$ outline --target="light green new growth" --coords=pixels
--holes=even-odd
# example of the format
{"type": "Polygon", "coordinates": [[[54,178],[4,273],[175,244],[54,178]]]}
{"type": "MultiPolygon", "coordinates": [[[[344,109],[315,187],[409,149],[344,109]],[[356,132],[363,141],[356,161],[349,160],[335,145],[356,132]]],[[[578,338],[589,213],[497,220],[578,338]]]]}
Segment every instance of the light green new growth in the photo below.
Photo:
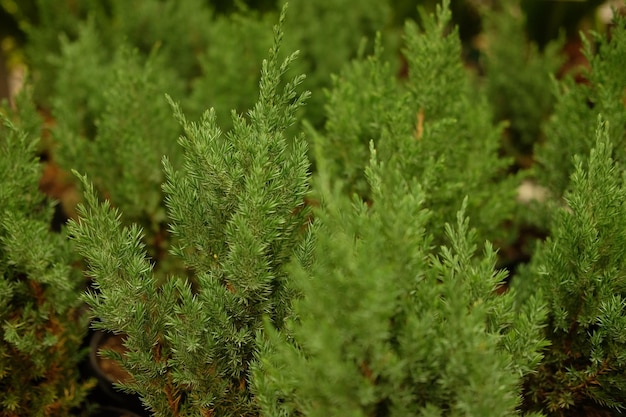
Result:
{"type": "Polygon", "coordinates": [[[247,117],[233,113],[233,129],[225,135],[218,128],[214,110],[207,111],[200,122],[188,122],[177,104],[170,101],[184,132],[179,142],[185,153],[180,171],[164,159],[166,201],[171,229],[179,244],[175,251],[189,268],[190,279],[172,277],[162,284],[158,284],[141,243],[141,232],[138,226],[121,227],[120,212],[111,208],[108,202],[98,203],[92,186],[87,184],[86,205],[80,208],[80,220],[70,224],[79,252],[86,257],[96,290],[86,299],[99,321],[96,327],[126,334],[129,353],[118,358],[133,377],[123,388],[140,395],[145,405],[157,416],[210,415],[228,416],[255,415],[257,410],[249,388],[249,368],[257,349],[255,339],[266,317],[280,329],[290,313],[293,293],[284,265],[294,256],[304,263],[309,256],[311,235],[307,232],[309,215],[303,201],[308,189],[307,148],[302,137],[295,138],[291,147],[283,133],[295,120],[295,113],[303,105],[309,93],[295,93],[304,76],[296,77],[282,86],[283,75],[297,54],[280,63],[278,54],[283,32],[278,25],[274,32],[274,43],[267,60],[263,62],[258,101],[247,117]]]}

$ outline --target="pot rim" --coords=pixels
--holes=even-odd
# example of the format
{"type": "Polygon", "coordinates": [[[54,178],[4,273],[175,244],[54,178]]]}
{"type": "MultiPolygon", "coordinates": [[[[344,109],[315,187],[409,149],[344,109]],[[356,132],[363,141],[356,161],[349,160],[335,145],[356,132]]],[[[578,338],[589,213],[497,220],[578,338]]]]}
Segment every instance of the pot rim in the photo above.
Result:
{"type": "Polygon", "coordinates": [[[118,380],[111,378],[111,375],[103,371],[99,359],[101,356],[99,353],[100,348],[108,338],[120,336],[120,334],[101,330],[94,330],[91,336],[89,346],[89,360],[92,370],[96,373],[97,377],[103,379],[111,384],[114,384],[120,382],[118,380]]]}

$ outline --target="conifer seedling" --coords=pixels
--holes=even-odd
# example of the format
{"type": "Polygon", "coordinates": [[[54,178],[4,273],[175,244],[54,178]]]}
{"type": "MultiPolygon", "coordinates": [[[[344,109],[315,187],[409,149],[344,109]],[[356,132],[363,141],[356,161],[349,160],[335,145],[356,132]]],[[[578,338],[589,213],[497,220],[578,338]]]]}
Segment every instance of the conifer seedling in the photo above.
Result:
{"type": "Polygon", "coordinates": [[[224,135],[217,126],[215,111],[208,110],[199,122],[189,122],[178,106],[169,100],[185,134],[178,140],[184,152],[182,168],[176,169],[164,158],[166,202],[171,231],[179,243],[175,250],[188,267],[192,278],[172,276],[163,283],[157,282],[140,240],[142,232],[137,225],[121,227],[121,214],[106,202],[99,203],[86,178],[86,204],[79,209],[80,219],[69,224],[79,251],[87,259],[88,271],[96,286],[86,299],[98,319],[97,328],[126,335],[127,355],[116,357],[133,377],[120,388],[139,394],[146,407],[158,416],[225,416],[256,415],[257,407],[249,389],[250,367],[255,358],[257,333],[263,331],[263,317],[267,318],[279,328],[290,314],[293,290],[284,267],[292,257],[307,258],[311,236],[307,231],[309,219],[304,197],[308,189],[308,170],[307,149],[302,136],[288,142],[283,132],[295,122],[296,111],[303,105],[309,93],[297,94],[296,89],[305,77],[299,76],[283,84],[283,76],[296,54],[280,62],[279,56],[285,10],[283,9],[268,59],[263,62],[258,101],[246,116],[233,114],[233,129],[224,135]]]}

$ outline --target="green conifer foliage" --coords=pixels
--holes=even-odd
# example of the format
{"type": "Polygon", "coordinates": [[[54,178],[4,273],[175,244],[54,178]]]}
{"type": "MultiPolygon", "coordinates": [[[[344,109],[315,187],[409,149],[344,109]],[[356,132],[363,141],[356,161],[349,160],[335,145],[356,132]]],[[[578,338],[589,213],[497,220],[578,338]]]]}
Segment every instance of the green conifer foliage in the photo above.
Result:
{"type": "Polygon", "coordinates": [[[230,114],[232,109],[241,114],[253,105],[257,93],[261,67],[260,64],[272,42],[271,28],[276,16],[270,13],[264,15],[250,10],[243,10],[229,15],[217,15],[206,30],[210,41],[198,57],[202,72],[199,76],[193,77],[191,97],[183,102],[182,107],[192,114],[200,115],[208,107],[215,108],[221,129],[232,128],[230,114]]]}
{"type": "Polygon", "coordinates": [[[519,285],[528,287],[530,292],[540,290],[544,295],[549,311],[546,333],[551,343],[544,360],[536,373],[529,376],[526,385],[526,399],[531,406],[544,409],[559,417],[584,410],[585,406],[597,404],[618,410],[626,409],[626,304],[625,300],[626,282],[624,275],[626,258],[624,254],[626,230],[623,220],[626,215],[626,186],[623,166],[611,157],[615,151],[609,135],[611,131],[606,122],[598,125],[595,146],[587,158],[579,157],[575,158],[570,190],[565,195],[568,206],[555,208],[549,239],[537,249],[529,268],[520,276],[519,285]]]}
{"type": "Polygon", "coordinates": [[[182,167],[178,170],[165,158],[164,165],[167,180],[164,186],[171,229],[180,242],[176,250],[194,275],[191,280],[174,277],[158,285],[141,243],[141,232],[138,226],[121,227],[120,213],[107,202],[98,203],[92,187],[87,186],[86,205],[80,208],[80,220],[69,225],[80,253],[86,257],[97,290],[87,298],[99,320],[98,327],[127,335],[128,354],[118,358],[133,377],[123,388],[140,394],[144,404],[157,416],[230,416],[255,415],[257,410],[249,389],[249,368],[257,349],[255,337],[263,328],[263,316],[267,317],[280,329],[289,313],[293,292],[284,265],[293,257],[307,257],[310,235],[306,230],[309,220],[303,197],[308,189],[307,147],[300,136],[289,146],[283,131],[295,121],[295,113],[309,95],[295,93],[304,76],[297,77],[283,85],[282,79],[295,54],[280,63],[279,50],[282,34],[279,25],[274,31],[274,44],[262,66],[259,100],[246,118],[233,114],[233,129],[224,136],[218,127],[214,110],[207,111],[199,123],[187,121],[178,105],[173,105],[175,115],[185,131],[179,142],[185,152],[182,167]]]}
{"type": "MultiPolygon", "coordinates": [[[[120,44],[125,43],[139,50],[140,56],[146,57],[156,48],[169,70],[174,73],[189,94],[180,94],[181,105],[186,113],[199,116],[207,106],[215,107],[219,116],[225,115],[232,108],[242,113],[254,103],[261,58],[271,43],[271,22],[276,19],[276,7],[267,7],[249,8],[242,2],[223,4],[202,0],[135,0],[130,7],[126,0],[108,0],[104,2],[80,2],[61,0],[52,4],[44,0],[33,0],[29,6],[25,0],[16,6],[16,16],[29,16],[21,19],[28,39],[26,51],[37,81],[35,90],[38,103],[49,108],[57,78],[68,73],[56,62],[63,47],[58,38],[63,37],[72,42],[81,37],[85,22],[90,21],[99,42],[73,61],[80,73],[80,64],[100,54],[110,58],[120,44]]],[[[389,1],[323,0],[313,1],[297,0],[292,2],[293,16],[285,25],[290,37],[286,41],[287,50],[302,49],[303,55],[290,71],[290,75],[308,73],[306,88],[320,91],[330,84],[330,75],[338,71],[345,62],[356,55],[362,37],[369,37],[388,23],[391,13],[389,1]]],[[[316,127],[324,123],[323,93],[307,107],[307,117],[316,127]]],[[[232,127],[228,117],[217,117],[224,129],[232,127]]],[[[90,94],[98,94],[98,90],[90,90],[90,94]]],[[[90,80],[97,84],[98,76],[90,80]]],[[[173,91],[169,91],[173,97],[179,96],[173,91]]]]}
{"type": "MultiPolygon", "coordinates": [[[[63,47],[59,40],[61,35],[72,42],[80,37],[84,22],[90,19],[94,31],[99,37],[98,44],[85,55],[76,58],[75,64],[80,64],[83,59],[90,60],[94,54],[103,54],[110,57],[120,44],[127,43],[138,49],[143,57],[148,56],[155,48],[159,49],[162,57],[179,79],[188,82],[201,71],[196,56],[208,43],[207,30],[213,18],[213,11],[206,0],[163,1],[159,0],[137,0],[130,4],[124,0],[110,0],[99,2],[79,2],[68,0],[62,0],[51,2],[44,0],[33,0],[28,11],[32,18],[21,21],[27,36],[26,54],[35,76],[36,82],[35,94],[38,103],[48,107],[50,98],[55,96],[53,88],[56,78],[65,76],[64,71],[55,61],[63,47]]],[[[15,7],[27,9],[27,1],[22,1],[15,7]]]]}
{"type": "Polygon", "coordinates": [[[197,54],[210,43],[221,43],[223,38],[210,36],[215,17],[212,2],[204,0],[183,0],[173,1],[151,0],[135,0],[131,6],[126,0],[108,0],[110,5],[108,13],[101,13],[100,16],[106,16],[110,19],[99,24],[103,41],[109,50],[115,50],[119,44],[128,43],[139,50],[142,56],[148,56],[156,49],[169,70],[175,73],[177,78],[186,83],[190,81],[201,72],[197,54]]]}
{"type": "MultiPolygon", "coordinates": [[[[73,39],[64,34],[58,35],[60,44],[60,53],[49,58],[53,69],[45,72],[59,73],[46,86],[47,91],[51,91],[47,97],[50,112],[55,119],[67,132],[59,136],[62,141],[66,135],[77,136],[88,136],[91,140],[95,133],[95,121],[104,109],[104,91],[100,87],[105,85],[110,73],[111,54],[106,49],[99,47],[101,40],[97,32],[93,19],[79,25],[77,37],[73,39]]],[[[58,156],[62,162],[68,150],[62,149],[58,156]]],[[[35,91],[39,86],[35,78],[35,91]]],[[[34,67],[35,76],[39,68],[34,67]]]]}
{"type": "MultiPolygon", "coordinates": [[[[387,1],[321,0],[313,1],[298,0],[290,2],[291,16],[285,23],[285,31],[290,35],[285,39],[287,50],[302,50],[300,57],[289,70],[289,75],[308,74],[304,86],[311,91],[321,91],[330,85],[332,74],[337,73],[346,62],[356,56],[363,37],[369,37],[385,26],[390,15],[390,8],[387,1]]],[[[207,30],[210,41],[199,58],[202,68],[202,74],[193,80],[193,91],[189,106],[192,112],[210,106],[215,107],[223,128],[229,127],[227,118],[221,117],[231,108],[241,112],[252,105],[258,82],[259,63],[271,42],[268,29],[272,26],[269,22],[275,18],[273,13],[261,13],[245,9],[236,13],[216,17],[207,30]]],[[[324,118],[324,94],[312,97],[306,108],[304,117],[315,126],[322,126],[324,118]]]]}
{"type": "Polygon", "coordinates": [[[64,41],[59,64],[63,71],[56,81],[57,94],[52,100],[55,123],[51,130],[55,143],[53,154],[56,162],[67,171],[73,169],[89,175],[101,197],[110,199],[113,205],[121,209],[129,222],[138,222],[146,232],[150,256],[160,261],[165,251],[163,244],[165,213],[160,186],[164,179],[160,161],[164,154],[177,161],[179,152],[174,139],[180,130],[173,118],[167,102],[162,95],[164,91],[181,91],[172,84],[173,75],[164,68],[160,55],[154,54],[145,63],[139,53],[122,44],[111,58],[97,47],[99,38],[92,24],[88,23],[81,27],[81,36],[74,42],[64,41]]]}
{"type": "Polygon", "coordinates": [[[626,59],[626,17],[617,15],[609,36],[592,34],[598,51],[594,54],[594,46],[584,36],[585,45],[584,52],[590,64],[590,69],[584,73],[588,82],[576,83],[570,76],[555,84],[556,94],[556,103],[554,113],[545,127],[546,142],[536,150],[536,158],[539,163],[537,171],[539,180],[557,197],[561,197],[567,188],[574,168],[572,161],[573,155],[588,155],[590,150],[594,145],[594,133],[595,119],[600,112],[610,123],[609,135],[614,143],[615,156],[619,162],[626,161],[624,142],[626,138],[626,59]]]}
{"type": "MultiPolygon", "coordinates": [[[[365,58],[360,57],[344,67],[338,75],[333,76],[333,87],[328,93],[326,108],[327,119],[325,129],[313,133],[316,154],[320,154],[329,175],[342,181],[348,194],[355,193],[366,198],[370,194],[369,185],[363,172],[369,158],[368,142],[377,139],[388,129],[390,113],[405,116],[406,112],[400,111],[402,100],[402,92],[389,63],[383,61],[383,54],[380,35],[377,35],[374,54],[365,58]]],[[[407,124],[412,125],[413,119],[407,124]]]]}
{"type": "Polygon", "coordinates": [[[543,307],[536,297],[516,311],[513,294],[496,295],[496,290],[505,274],[494,269],[496,254],[488,243],[482,254],[477,253],[476,233],[470,229],[464,215],[467,199],[457,215],[456,223],[445,227],[448,245],[433,249],[433,232],[430,223],[431,212],[423,207],[428,197],[419,180],[406,174],[398,163],[379,163],[374,160],[367,173],[373,192],[372,207],[358,200],[352,202],[323,183],[324,172],[320,183],[323,205],[315,218],[321,225],[317,234],[313,264],[304,268],[294,266],[294,279],[302,293],[294,308],[298,318],[283,330],[270,331],[263,339],[259,362],[255,366],[254,390],[266,416],[402,416],[413,415],[436,416],[513,416],[520,402],[520,377],[531,372],[541,359],[543,307]]]}
{"type": "Polygon", "coordinates": [[[526,34],[526,20],[518,0],[507,2],[491,8],[484,7],[484,16],[486,45],[484,64],[486,74],[484,78],[488,95],[493,104],[498,120],[508,120],[509,125],[506,148],[509,153],[518,156],[518,164],[526,167],[534,144],[542,138],[542,124],[551,114],[555,99],[552,93],[552,83],[551,76],[555,76],[562,63],[559,52],[562,47],[562,41],[551,41],[540,51],[537,45],[528,40],[526,34]]]}
{"type": "MultiPolygon", "coordinates": [[[[81,294],[84,282],[77,270],[71,267],[73,256],[65,234],[53,233],[49,230],[53,207],[38,190],[38,182],[41,174],[36,155],[38,138],[31,136],[11,121],[6,114],[0,114],[2,122],[0,131],[0,416],[60,417],[69,415],[71,410],[82,402],[90,385],[79,381],[78,363],[83,356],[80,345],[87,330],[86,316],[81,314],[81,294]]],[[[33,109],[25,109],[19,111],[25,126],[33,126],[34,120],[27,117],[34,115],[33,109]]]]}
{"type": "MultiPolygon", "coordinates": [[[[468,214],[481,237],[499,241],[508,237],[501,223],[511,218],[514,208],[515,178],[505,175],[511,161],[499,157],[498,150],[501,140],[502,126],[493,124],[491,109],[485,96],[473,88],[461,60],[461,45],[456,28],[450,28],[451,15],[448,2],[444,2],[435,16],[422,14],[422,30],[413,22],[407,23],[405,29],[405,54],[410,70],[405,84],[396,80],[390,66],[381,60],[382,53],[379,41],[374,55],[364,60],[356,60],[348,66],[335,78],[326,109],[328,119],[325,130],[315,134],[315,145],[326,159],[331,174],[344,180],[347,194],[356,193],[369,200],[369,188],[362,171],[367,164],[369,140],[375,140],[381,162],[400,157],[405,172],[423,179],[422,184],[428,191],[425,208],[433,208],[432,221],[434,225],[453,221],[463,198],[468,195],[468,214]]],[[[438,243],[444,242],[442,233],[435,237],[438,243]]]]}
{"type": "MultiPolygon", "coordinates": [[[[345,63],[357,56],[364,38],[372,38],[376,32],[384,29],[390,22],[393,2],[376,0],[319,0],[313,1],[298,0],[289,2],[293,17],[286,22],[285,32],[289,34],[286,40],[287,50],[302,50],[301,59],[292,67],[292,72],[296,74],[307,73],[306,89],[320,92],[331,86],[331,76],[340,72],[345,63]]],[[[328,114],[324,114],[325,99],[323,94],[315,94],[306,109],[306,119],[316,127],[322,126],[328,114]]],[[[388,40],[393,37],[389,33],[388,40]]]]}
{"type": "Polygon", "coordinates": [[[469,197],[467,213],[478,233],[480,241],[487,239],[498,244],[511,237],[508,231],[502,226],[505,221],[511,219],[515,204],[514,197],[518,179],[506,173],[512,161],[499,155],[503,124],[494,124],[492,110],[485,95],[477,92],[470,82],[461,60],[461,47],[457,29],[449,27],[451,19],[448,2],[443,0],[442,6],[438,7],[436,16],[422,16],[423,32],[414,23],[408,22],[405,29],[406,47],[405,53],[409,64],[409,99],[407,103],[414,121],[411,130],[413,141],[409,143],[405,124],[401,131],[392,135],[397,137],[404,130],[403,141],[382,140],[380,145],[381,153],[387,149],[387,157],[400,152],[407,163],[403,169],[415,176],[429,178],[423,182],[431,199],[426,206],[433,209],[433,224],[442,224],[454,221],[457,209],[465,195],[469,197]],[[393,149],[396,143],[402,144],[407,148],[393,149]]]}

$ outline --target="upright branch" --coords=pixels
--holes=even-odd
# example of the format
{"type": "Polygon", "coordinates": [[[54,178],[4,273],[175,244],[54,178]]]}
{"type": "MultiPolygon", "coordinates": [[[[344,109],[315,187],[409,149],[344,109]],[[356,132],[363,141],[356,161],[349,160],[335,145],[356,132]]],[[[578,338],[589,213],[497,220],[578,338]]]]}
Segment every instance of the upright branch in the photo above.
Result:
{"type": "Polygon", "coordinates": [[[139,393],[145,405],[159,416],[199,415],[239,416],[256,414],[256,407],[248,387],[250,362],[255,359],[257,333],[262,331],[264,316],[279,327],[291,313],[291,299],[295,293],[284,267],[294,256],[304,262],[309,255],[311,234],[307,230],[309,215],[303,201],[308,189],[307,147],[301,135],[288,141],[284,131],[296,122],[296,113],[309,95],[295,92],[304,76],[298,76],[284,84],[283,76],[296,54],[280,61],[281,26],[285,16],[283,8],[268,59],[263,62],[258,101],[246,116],[232,113],[232,131],[223,134],[217,124],[215,109],[207,110],[199,122],[189,121],[176,103],[168,97],[174,113],[185,134],[178,140],[183,152],[182,168],[176,170],[166,157],[163,162],[166,181],[163,186],[171,231],[177,242],[174,253],[181,257],[189,269],[189,277],[171,277],[163,283],[155,279],[140,243],[140,230],[135,226],[121,228],[118,213],[106,203],[98,203],[88,186],[86,205],[80,209],[81,219],[70,226],[82,254],[88,259],[96,290],[87,298],[102,328],[126,334],[127,353],[121,361],[133,378],[123,388],[139,393]]]}

